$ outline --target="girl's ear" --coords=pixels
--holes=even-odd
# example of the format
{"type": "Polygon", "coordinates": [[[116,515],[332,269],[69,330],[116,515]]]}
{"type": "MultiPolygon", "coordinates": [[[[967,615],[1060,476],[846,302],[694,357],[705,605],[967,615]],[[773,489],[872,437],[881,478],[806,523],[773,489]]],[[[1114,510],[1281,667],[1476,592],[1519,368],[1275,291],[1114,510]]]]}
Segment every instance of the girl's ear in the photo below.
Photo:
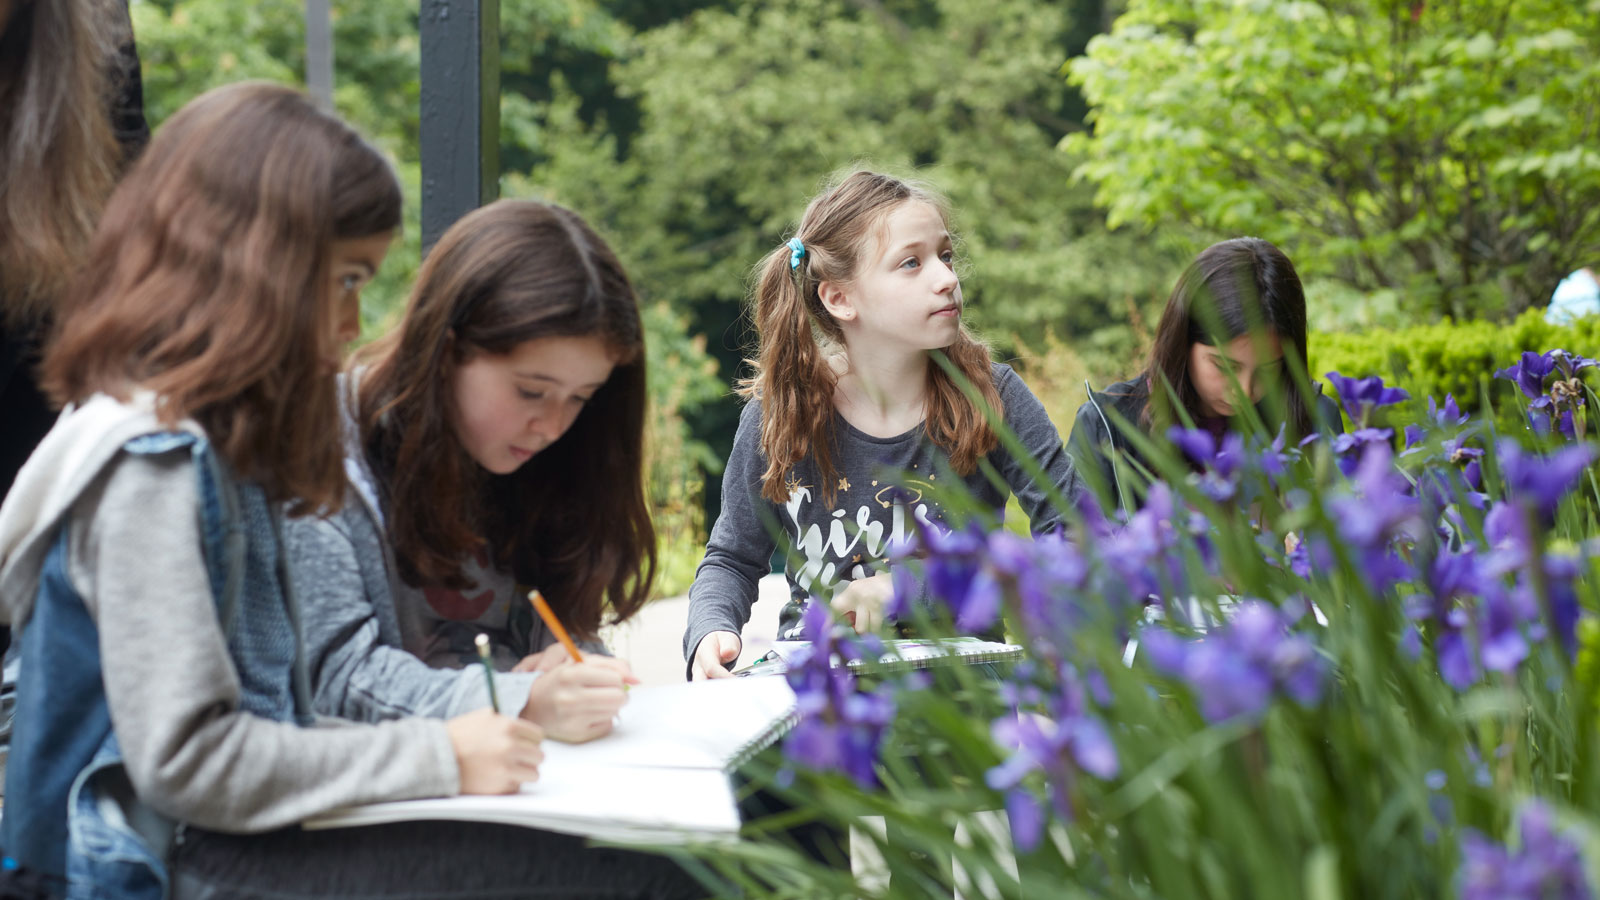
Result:
{"type": "Polygon", "coordinates": [[[817,287],[820,302],[825,310],[837,321],[842,322],[851,321],[857,315],[854,302],[840,285],[831,281],[820,281],[817,287]]]}

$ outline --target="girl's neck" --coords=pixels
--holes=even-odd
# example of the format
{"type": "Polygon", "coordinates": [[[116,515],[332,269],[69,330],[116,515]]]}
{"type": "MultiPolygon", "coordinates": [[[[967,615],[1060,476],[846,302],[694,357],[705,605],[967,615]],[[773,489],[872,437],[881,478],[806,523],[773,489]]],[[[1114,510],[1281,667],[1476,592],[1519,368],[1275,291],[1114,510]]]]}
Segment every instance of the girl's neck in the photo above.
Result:
{"type": "Polygon", "coordinates": [[[892,437],[910,430],[923,421],[929,361],[925,353],[917,352],[901,356],[882,354],[851,356],[847,350],[832,359],[837,377],[834,404],[839,413],[855,428],[875,437],[892,437]]]}

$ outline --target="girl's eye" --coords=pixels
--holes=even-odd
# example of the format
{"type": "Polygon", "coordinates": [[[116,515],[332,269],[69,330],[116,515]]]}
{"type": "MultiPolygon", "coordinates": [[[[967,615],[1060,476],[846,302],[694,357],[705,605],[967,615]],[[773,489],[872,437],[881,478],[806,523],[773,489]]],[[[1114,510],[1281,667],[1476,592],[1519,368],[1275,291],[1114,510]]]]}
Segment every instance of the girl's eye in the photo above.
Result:
{"type": "Polygon", "coordinates": [[[900,265],[900,268],[917,267],[920,263],[916,257],[906,258],[900,265]]]}
{"type": "Polygon", "coordinates": [[[542,392],[532,392],[518,388],[518,393],[520,397],[526,400],[536,400],[543,399],[544,395],[542,392]]]}
{"type": "Polygon", "coordinates": [[[590,401],[591,397],[581,397],[574,395],[568,399],[577,405],[581,406],[585,405],[590,401]]]}
{"type": "Polygon", "coordinates": [[[340,284],[345,292],[353,292],[360,285],[361,281],[360,276],[353,274],[347,274],[341,278],[340,284]]]}
{"type": "Polygon", "coordinates": [[[953,265],[954,256],[953,251],[948,251],[948,250],[941,253],[940,258],[946,265],[953,265]]]}

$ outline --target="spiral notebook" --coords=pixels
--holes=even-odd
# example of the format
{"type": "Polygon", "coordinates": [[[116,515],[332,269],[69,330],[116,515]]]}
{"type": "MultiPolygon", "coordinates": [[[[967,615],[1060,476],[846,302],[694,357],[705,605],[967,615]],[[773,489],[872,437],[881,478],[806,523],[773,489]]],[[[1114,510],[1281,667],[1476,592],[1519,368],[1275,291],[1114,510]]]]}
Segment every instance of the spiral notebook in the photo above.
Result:
{"type": "Polygon", "coordinates": [[[303,823],[307,829],[361,826],[408,820],[468,820],[524,826],[625,843],[677,843],[736,839],[741,823],[728,773],[784,735],[796,721],[796,699],[785,679],[726,679],[633,689],[611,735],[580,746],[546,740],[539,781],[525,784],[519,794],[492,796],[465,796],[371,804],[334,811],[303,823]]]}
{"type": "MultiPolygon", "coordinates": [[[[843,662],[836,654],[831,661],[832,666],[872,672],[889,672],[949,665],[975,665],[987,663],[1015,661],[1023,657],[1024,649],[1021,645],[986,641],[971,636],[935,639],[893,639],[884,641],[885,651],[882,658],[876,661],[851,660],[843,662]]],[[[735,671],[736,676],[785,674],[796,651],[811,645],[804,641],[775,641],[768,653],[748,666],[735,671]]]]}

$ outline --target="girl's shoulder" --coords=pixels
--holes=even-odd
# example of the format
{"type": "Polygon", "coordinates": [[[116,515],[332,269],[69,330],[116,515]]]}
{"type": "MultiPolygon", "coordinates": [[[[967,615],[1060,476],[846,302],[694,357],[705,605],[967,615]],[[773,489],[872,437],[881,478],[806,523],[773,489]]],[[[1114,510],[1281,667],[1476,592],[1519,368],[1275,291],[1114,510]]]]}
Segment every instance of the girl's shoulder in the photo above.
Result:
{"type": "Polygon", "coordinates": [[[743,403],[740,411],[739,424],[740,429],[752,428],[759,429],[763,420],[761,396],[757,393],[752,393],[741,398],[743,403]]]}

